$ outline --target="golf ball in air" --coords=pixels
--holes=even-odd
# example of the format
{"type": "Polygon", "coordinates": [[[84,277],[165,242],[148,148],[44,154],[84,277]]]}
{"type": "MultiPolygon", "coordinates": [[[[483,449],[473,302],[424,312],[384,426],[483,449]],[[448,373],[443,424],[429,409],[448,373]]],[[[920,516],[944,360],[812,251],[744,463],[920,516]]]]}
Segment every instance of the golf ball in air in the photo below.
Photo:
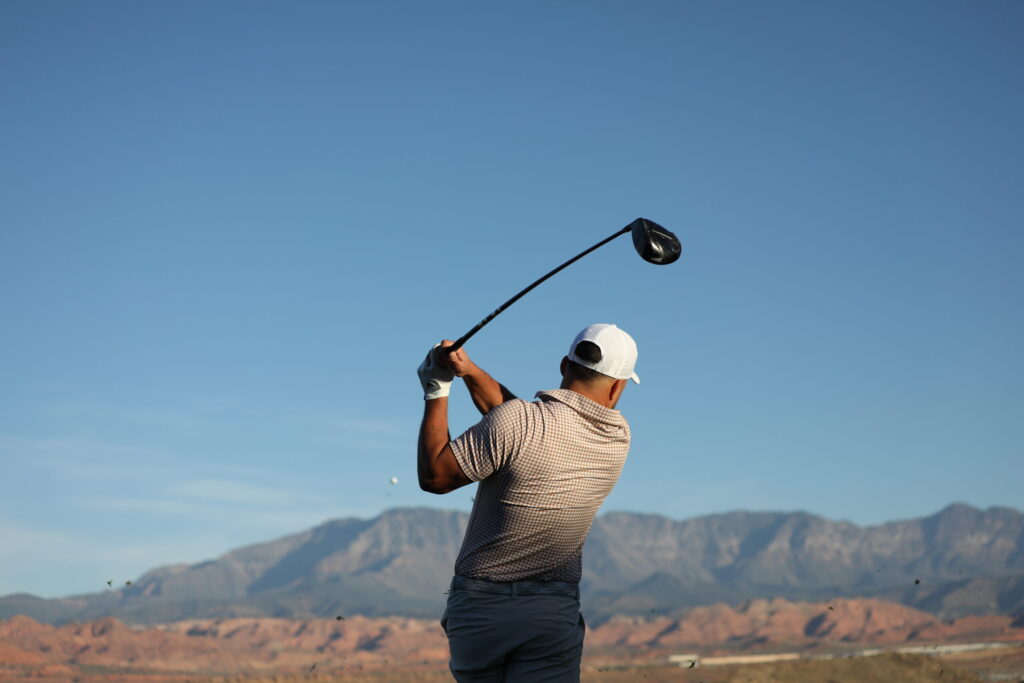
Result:
{"type": "Polygon", "coordinates": [[[393,485],[397,485],[398,481],[398,478],[393,476],[393,477],[390,478],[390,483],[393,485]]]}

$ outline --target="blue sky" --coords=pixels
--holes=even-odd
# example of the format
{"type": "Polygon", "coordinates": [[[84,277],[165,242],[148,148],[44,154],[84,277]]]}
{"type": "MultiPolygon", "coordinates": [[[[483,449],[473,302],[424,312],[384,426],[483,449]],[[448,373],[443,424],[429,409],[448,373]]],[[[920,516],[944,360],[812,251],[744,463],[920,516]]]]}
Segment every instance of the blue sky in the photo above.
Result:
{"type": "MultiPolygon", "coordinates": [[[[198,561],[340,516],[372,516],[389,507],[421,505],[469,509],[472,488],[435,498],[415,486],[414,446],[422,399],[414,370],[432,342],[458,336],[530,281],[641,215],[665,224],[683,239],[683,259],[663,269],[638,260],[625,237],[604,247],[526,296],[471,341],[469,354],[521,397],[558,384],[557,364],[577,330],[592,322],[616,322],[637,338],[642,386],[628,388],[620,405],[635,431],[630,460],[605,508],[687,517],[736,509],[801,510],[867,525],[929,514],[954,501],[1024,508],[1023,172],[1024,5],[1017,2],[520,2],[7,2],[0,4],[0,297],[0,594],[25,591],[47,596],[97,591],[160,564],[198,561]]],[[[457,433],[475,420],[468,398],[457,388],[451,419],[457,433]]]]}

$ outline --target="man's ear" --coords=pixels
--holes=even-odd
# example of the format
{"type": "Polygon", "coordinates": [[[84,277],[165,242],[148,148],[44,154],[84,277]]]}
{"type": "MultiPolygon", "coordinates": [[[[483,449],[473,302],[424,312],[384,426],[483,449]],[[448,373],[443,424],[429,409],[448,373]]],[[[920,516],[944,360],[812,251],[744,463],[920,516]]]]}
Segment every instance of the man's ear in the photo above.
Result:
{"type": "Polygon", "coordinates": [[[610,385],[609,396],[610,405],[614,408],[622,394],[628,381],[629,380],[617,380],[610,385]]]}
{"type": "Polygon", "coordinates": [[[563,378],[565,377],[568,361],[567,357],[563,356],[560,363],[560,373],[563,378]]]}

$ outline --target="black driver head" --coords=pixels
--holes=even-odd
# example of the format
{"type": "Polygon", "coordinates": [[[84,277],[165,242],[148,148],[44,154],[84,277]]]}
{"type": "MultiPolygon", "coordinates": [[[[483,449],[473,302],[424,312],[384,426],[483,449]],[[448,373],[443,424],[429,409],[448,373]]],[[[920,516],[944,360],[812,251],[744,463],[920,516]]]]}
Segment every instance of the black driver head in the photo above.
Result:
{"type": "Polygon", "coordinates": [[[681,254],[681,244],[677,237],[671,232],[655,222],[642,218],[637,218],[630,226],[633,243],[638,254],[647,262],[660,265],[665,265],[675,262],[681,254]]]}

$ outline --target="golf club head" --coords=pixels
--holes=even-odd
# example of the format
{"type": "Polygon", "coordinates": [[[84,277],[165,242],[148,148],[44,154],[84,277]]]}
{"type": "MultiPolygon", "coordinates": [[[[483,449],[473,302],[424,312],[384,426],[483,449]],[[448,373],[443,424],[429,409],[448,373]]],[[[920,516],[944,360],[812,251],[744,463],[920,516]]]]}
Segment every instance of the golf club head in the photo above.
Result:
{"type": "Polygon", "coordinates": [[[655,222],[642,218],[637,218],[630,226],[633,243],[638,254],[647,262],[660,265],[665,265],[675,262],[681,254],[681,243],[673,233],[655,222]]]}

